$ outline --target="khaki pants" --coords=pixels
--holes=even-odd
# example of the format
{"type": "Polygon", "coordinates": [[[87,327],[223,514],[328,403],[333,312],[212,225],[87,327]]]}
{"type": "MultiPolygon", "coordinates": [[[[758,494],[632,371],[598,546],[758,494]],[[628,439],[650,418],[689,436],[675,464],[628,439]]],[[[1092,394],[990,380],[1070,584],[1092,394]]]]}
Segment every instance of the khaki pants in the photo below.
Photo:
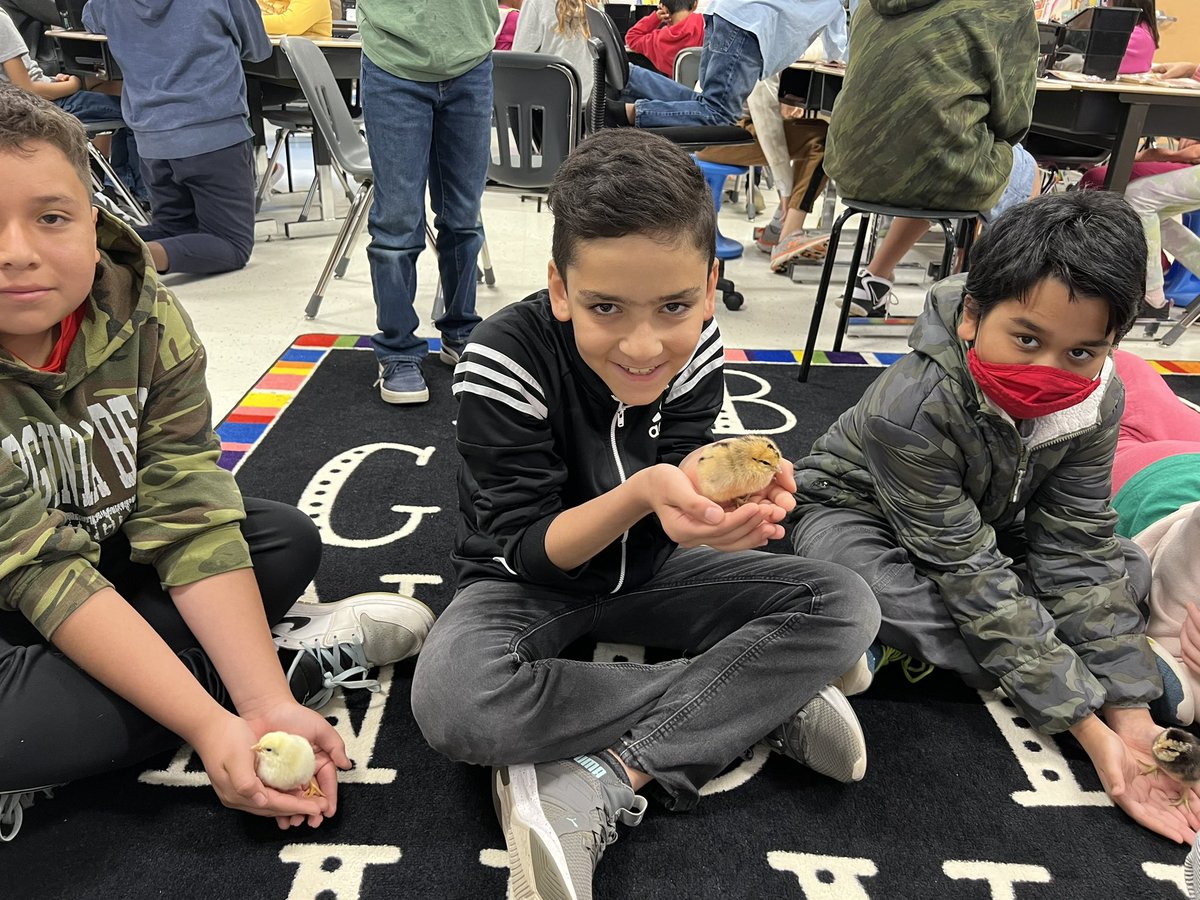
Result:
{"type": "MultiPolygon", "coordinates": [[[[824,187],[826,179],[822,165],[825,149],[827,122],[814,118],[784,119],[784,132],[793,169],[792,192],[788,202],[789,208],[811,212],[816,198],[824,187]]],[[[697,153],[698,158],[705,161],[733,165],[766,165],[767,160],[757,139],[753,144],[711,147],[697,153]]],[[[756,130],[748,118],[739,123],[754,136],[756,130]]]]}

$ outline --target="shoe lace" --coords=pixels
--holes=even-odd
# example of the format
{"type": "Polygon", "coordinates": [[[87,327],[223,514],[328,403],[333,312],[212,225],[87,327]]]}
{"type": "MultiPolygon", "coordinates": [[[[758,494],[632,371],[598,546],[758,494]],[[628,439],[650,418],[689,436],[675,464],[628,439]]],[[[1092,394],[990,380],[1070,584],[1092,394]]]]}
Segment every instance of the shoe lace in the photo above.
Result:
{"type": "Polygon", "coordinates": [[[0,842],[8,842],[13,840],[20,831],[23,821],[23,809],[30,807],[39,793],[49,798],[53,797],[52,788],[47,787],[24,791],[20,791],[0,794],[0,842]]]}
{"type": "Polygon", "coordinates": [[[897,662],[901,664],[901,669],[909,683],[916,684],[934,671],[935,667],[927,662],[917,659],[893,647],[885,646],[883,654],[875,670],[891,662],[897,662]]]}
{"type": "Polygon", "coordinates": [[[305,703],[319,708],[330,699],[336,688],[351,689],[367,689],[373,692],[381,691],[379,680],[365,677],[371,665],[367,660],[362,642],[355,639],[327,647],[316,641],[301,642],[300,647],[288,669],[287,676],[289,682],[303,655],[309,655],[317,661],[323,676],[323,688],[305,703]]]}

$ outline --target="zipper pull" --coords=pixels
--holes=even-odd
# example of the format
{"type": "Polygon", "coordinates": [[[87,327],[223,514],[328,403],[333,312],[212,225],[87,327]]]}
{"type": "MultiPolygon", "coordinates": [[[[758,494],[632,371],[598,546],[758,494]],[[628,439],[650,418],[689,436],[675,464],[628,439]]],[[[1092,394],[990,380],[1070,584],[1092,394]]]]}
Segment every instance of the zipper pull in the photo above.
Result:
{"type": "Polygon", "coordinates": [[[1027,464],[1023,456],[1017,471],[1016,478],[1010,502],[1015,503],[1018,499],[1019,494],[1027,464]]]}
{"type": "Polygon", "coordinates": [[[626,406],[619,401],[617,413],[617,427],[624,427],[625,412],[626,406]]]}

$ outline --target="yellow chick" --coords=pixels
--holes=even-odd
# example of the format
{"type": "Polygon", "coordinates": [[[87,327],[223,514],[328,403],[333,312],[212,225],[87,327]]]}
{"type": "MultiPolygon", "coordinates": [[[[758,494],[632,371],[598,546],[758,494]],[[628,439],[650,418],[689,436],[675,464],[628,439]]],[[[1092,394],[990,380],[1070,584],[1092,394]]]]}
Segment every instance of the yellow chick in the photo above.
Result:
{"type": "Polygon", "coordinates": [[[276,731],[264,734],[251,749],[256,755],[256,772],[265,785],[287,793],[304,787],[304,796],[324,796],[314,776],[316,767],[315,754],[309,741],[302,737],[285,732],[276,731]]]}
{"type": "Polygon", "coordinates": [[[781,469],[782,454],[775,442],[767,437],[759,435],[746,435],[715,442],[704,448],[696,463],[697,485],[699,493],[718,503],[734,502],[739,507],[751,496],[765,489],[781,469]]]}
{"type": "Polygon", "coordinates": [[[1200,739],[1185,730],[1172,727],[1164,730],[1154,741],[1151,748],[1156,764],[1143,768],[1142,774],[1149,774],[1159,770],[1184,786],[1185,789],[1177,800],[1173,801],[1173,805],[1181,805],[1189,809],[1190,788],[1200,782],[1200,739]]]}

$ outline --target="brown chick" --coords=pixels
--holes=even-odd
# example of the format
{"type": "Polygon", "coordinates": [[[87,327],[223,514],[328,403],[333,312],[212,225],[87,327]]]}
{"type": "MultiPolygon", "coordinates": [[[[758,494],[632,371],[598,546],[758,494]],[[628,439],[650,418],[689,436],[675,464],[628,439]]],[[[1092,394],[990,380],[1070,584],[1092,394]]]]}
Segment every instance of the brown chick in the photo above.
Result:
{"type": "Polygon", "coordinates": [[[1200,739],[1185,730],[1172,727],[1165,730],[1153,741],[1151,751],[1156,763],[1145,768],[1142,774],[1151,774],[1158,769],[1184,786],[1184,790],[1179,798],[1172,805],[1181,805],[1189,809],[1190,787],[1200,783],[1200,739]]]}
{"type": "Polygon", "coordinates": [[[765,489],[781,469],[782,455],[778,446],[770,438],[759,435],[746,435],[714,442],[705,448],[696,463],[697,485],[699,493],[718,503],[734,503],[739,507],[751,496],[765,489]]]}

